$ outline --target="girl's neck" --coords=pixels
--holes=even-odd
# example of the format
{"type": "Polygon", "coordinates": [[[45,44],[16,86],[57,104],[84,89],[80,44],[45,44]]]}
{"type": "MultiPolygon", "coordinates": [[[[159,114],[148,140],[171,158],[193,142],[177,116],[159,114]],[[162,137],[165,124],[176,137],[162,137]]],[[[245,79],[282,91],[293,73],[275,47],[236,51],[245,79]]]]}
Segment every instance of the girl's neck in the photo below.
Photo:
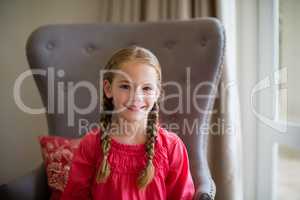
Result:
{"type": "Polygon", "coordinates": [[[146,128],[147,124],[146,121],[136,122],[129,122],[122,118],[114,117],[112,117],[112,122],[110,132],[111,137],[120,141],[121,142],[130,144],[131,143],[144,143],[146,139],[146,128]]]}

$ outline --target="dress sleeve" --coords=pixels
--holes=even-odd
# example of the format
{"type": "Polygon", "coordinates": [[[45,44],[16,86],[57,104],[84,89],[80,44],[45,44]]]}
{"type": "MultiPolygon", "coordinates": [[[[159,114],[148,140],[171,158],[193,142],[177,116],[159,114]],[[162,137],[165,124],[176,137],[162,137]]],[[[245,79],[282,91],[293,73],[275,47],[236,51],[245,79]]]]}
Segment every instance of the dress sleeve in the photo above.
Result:
{"type": "Polygon", "coordinates": [[[61,200],[83,200],[83,199],[87,200],[91,199],[91,186],[95,172],[95,167],[96,161],[95,157],[96,147],[96,136],[92,134],[87,134],[82,140],[78,148],[75,152],[71,167],[67,184],[61,197],[61,200]]]}
{"type": "Polygon", "coordinates": [[[171,150],[169,154],[169,171],[166,180],[167,199],[170,200],[192,200],[195,192],[194,184],[192,178],[189,167],[189,161],[187,151],[185,146],[181,139],[180,140],[179,136],[172,146],[171,150]]]}

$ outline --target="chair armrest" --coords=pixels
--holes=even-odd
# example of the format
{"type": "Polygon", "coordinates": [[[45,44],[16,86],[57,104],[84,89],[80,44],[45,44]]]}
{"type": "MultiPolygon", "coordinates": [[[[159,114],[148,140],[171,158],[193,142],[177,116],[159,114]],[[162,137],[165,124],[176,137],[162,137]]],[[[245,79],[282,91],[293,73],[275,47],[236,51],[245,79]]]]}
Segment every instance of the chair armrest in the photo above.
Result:
{"type": "Polygon", "coordinates": [[[39,167],[28,174],[17,179],[7,184],[1,185],[0,188],[0,199],[11,200],[48,200],[50,196],[49,189],[48,191],[47,177],[45,171],[44,165],[42,163],[39,167]]]}
{"type": "Polygon", "coordinates": [[[214,200],[216,192],[216,187],[214,182],[210,176],[208,177],[201,177],[201,182],[196,188],[195,197],[194,195],[194,200],[214,200]]]}
{"type": "Polygon", "coordinates": [[[188,143],[195,145],[190,150],[192,153],[188,156],[190,156],[190,163],[191,171],[192,173],[195,186],[195,194],[193,199],[196,200],[214,200],[216,192],[216,186],[212,178],[207,158],[207,149],[208,139],[207,135],[202,134],[204,135],[196,136],[194,134],[194,138],[190,137],[188,143]],[[198,139],[198,142],[194,142],[197,141],[198,139]]]}
{"type": "Polygon", "coordinates": [[[208,177],[203,177],[201,178],[201,182],[196,188],[195,197],[194,195],[194,200],[214,200],[216,192],[216,187],[214,182],[212,178],[210,176],[208,177]]]}

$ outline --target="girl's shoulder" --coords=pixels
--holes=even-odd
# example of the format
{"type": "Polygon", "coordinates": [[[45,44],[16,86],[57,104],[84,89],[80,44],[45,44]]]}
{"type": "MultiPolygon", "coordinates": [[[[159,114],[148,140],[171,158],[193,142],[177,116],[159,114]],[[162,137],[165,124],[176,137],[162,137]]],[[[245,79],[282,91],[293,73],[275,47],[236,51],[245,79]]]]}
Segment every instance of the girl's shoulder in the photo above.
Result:
{"type": "Polygon", "coordinates": [[[166,129],[167,128],[159,127],[158,141],[160,144],[162,146],[168,149],[169,150],[173,148],[177,143],[182,144],[182,141],[180,137],[175,133],[166,129]]]}
{"type": "Polygon", "coordinates": [[[85,134],[81,139],[81,143],[88,146],[92,146],[96,145],[96,144],[98,141],[100,137],[100,129],[96,128],[91,130],[86,133],[85,134]]]}

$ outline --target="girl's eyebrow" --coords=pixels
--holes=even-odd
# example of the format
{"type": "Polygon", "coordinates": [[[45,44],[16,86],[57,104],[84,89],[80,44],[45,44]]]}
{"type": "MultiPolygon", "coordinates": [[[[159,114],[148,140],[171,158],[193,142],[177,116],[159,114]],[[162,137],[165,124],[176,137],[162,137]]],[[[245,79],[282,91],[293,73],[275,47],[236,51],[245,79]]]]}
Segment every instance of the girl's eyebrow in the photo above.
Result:
{"type": "MultiPolygon", "coordinates": [[[[117,82],[119,83],[131,83],[127,80],[121,80],[119,81],[117,82]]],[[[142,84],[144,85],[153,85],[153,84],[149,82],[145,82],[145,83],[142,84]]]]}
{"type": "Polygon", "coordinates": [[[117,82],[121,83],[124,82],[129,83],[129,81],[127,80],[121,80],[117,82]]]}

